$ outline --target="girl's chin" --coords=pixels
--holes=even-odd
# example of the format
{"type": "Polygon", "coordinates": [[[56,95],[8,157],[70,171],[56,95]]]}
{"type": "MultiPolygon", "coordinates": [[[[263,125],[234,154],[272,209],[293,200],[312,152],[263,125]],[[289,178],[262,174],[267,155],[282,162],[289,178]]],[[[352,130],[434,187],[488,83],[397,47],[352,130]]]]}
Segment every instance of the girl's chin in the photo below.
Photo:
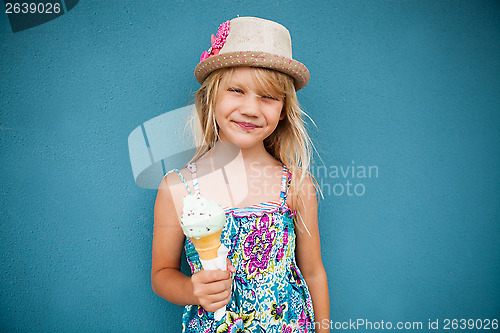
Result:
{"type": "Polygon", "coordinates": [[[263,142],[262,133],[258,133],[257,130],[252,131],[248,132],[243,131],[236,125],[234,126],[238,127],[229,131],[223,134],[222,139],[223,142],[228,142],[233,144],[237,146],[241,149],[248,149],[253,148],[259,146],[263,146],[263,142]]]}
{"type": "Polygon", "coordinates": [[[249,149],[254,148],[259,146],[263,146],[262,142],[258,140],[246,138],[242,138],[234,137],[229,139],[227,137],[224,141],[235,145],[241,149],[249,149]]]}

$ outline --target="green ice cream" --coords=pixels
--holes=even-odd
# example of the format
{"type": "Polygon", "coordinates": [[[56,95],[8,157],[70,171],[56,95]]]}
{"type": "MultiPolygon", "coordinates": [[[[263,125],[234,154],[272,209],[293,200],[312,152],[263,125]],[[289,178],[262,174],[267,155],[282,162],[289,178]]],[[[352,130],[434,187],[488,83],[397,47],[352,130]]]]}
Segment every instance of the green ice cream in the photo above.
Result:
{"type": "Polygon", "coordinates": [[[187,195],[183,200],[183,212],[181,216],[181,226],[185,235],[190,238],[198,239],[207,235],[215,232],[223,228],[226,218],[224,211],[216,202],[207,199],[199,195],[187,195]]]}

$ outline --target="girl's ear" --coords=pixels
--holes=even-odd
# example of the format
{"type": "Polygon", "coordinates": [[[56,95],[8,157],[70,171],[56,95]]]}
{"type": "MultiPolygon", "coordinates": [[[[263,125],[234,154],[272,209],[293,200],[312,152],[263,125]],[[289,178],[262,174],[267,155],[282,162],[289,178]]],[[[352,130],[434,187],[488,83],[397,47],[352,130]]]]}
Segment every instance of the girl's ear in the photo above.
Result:
{"type": "Polygon", "coordinates": [[[282,120],[286,117],[286,113],[285,109],[282,109],[280,116],[280,118],[278,119],[282,120]]]}

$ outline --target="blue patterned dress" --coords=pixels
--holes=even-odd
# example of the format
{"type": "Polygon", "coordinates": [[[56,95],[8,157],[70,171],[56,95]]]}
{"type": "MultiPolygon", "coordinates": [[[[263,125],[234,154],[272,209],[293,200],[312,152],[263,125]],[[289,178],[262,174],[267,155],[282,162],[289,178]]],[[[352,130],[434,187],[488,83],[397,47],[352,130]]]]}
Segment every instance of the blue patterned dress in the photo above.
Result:
{"type": "MultiPolygon", "coordinates": [[[[314,332],[314,317],[311,297],[304,279],[295,261],[295,242],[296,238],[293,219],[294,214],[286,203],[287,192],[290,184],[291,176],[287,168],[283,166],[280,200],[263,203],[243,208],[225,208],[226,216],[226,223],[222,231],[221,242],[230,250],[228,256],[236,270],[233,277],[231,300],[226,309],[226,314],[220,321],[216,322],[212,313],[207,312],[200,305],[186,305],[182,320],[183,332],[194,332],[198,333],[215,332],[220,333],[249,332],[253,333],[260,332],[314,332]]],[[[199,257],[191,241],[186,237],[185,244],[186,257],[192,273],[199,271],[202,267],[199,257]]],[[[190,163],[188,167],[192,175],[195,193],[200,193],[196,173],[196,163],[190,163]]],[[[175,169],[169,172],[176,171],[191,195],[191,191],[180,171],[175,169]]]]}

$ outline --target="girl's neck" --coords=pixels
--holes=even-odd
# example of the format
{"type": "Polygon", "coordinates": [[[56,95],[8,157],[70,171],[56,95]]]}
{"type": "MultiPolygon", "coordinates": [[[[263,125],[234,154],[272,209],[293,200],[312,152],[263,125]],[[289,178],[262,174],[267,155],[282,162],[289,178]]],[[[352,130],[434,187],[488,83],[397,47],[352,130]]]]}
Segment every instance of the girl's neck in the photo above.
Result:
{"type": "Polygon", "coordinates": [[[217,141],[212,148],[208,151],[209,157],[218,160],[227,162],[237,157],[242,159],[245,165],[249,165],[255,163],[269,164],[270,163],[276,163],[276,160],[268,153],[263,144],[249,148],[241,148],[229,142],[217,141]]]}

